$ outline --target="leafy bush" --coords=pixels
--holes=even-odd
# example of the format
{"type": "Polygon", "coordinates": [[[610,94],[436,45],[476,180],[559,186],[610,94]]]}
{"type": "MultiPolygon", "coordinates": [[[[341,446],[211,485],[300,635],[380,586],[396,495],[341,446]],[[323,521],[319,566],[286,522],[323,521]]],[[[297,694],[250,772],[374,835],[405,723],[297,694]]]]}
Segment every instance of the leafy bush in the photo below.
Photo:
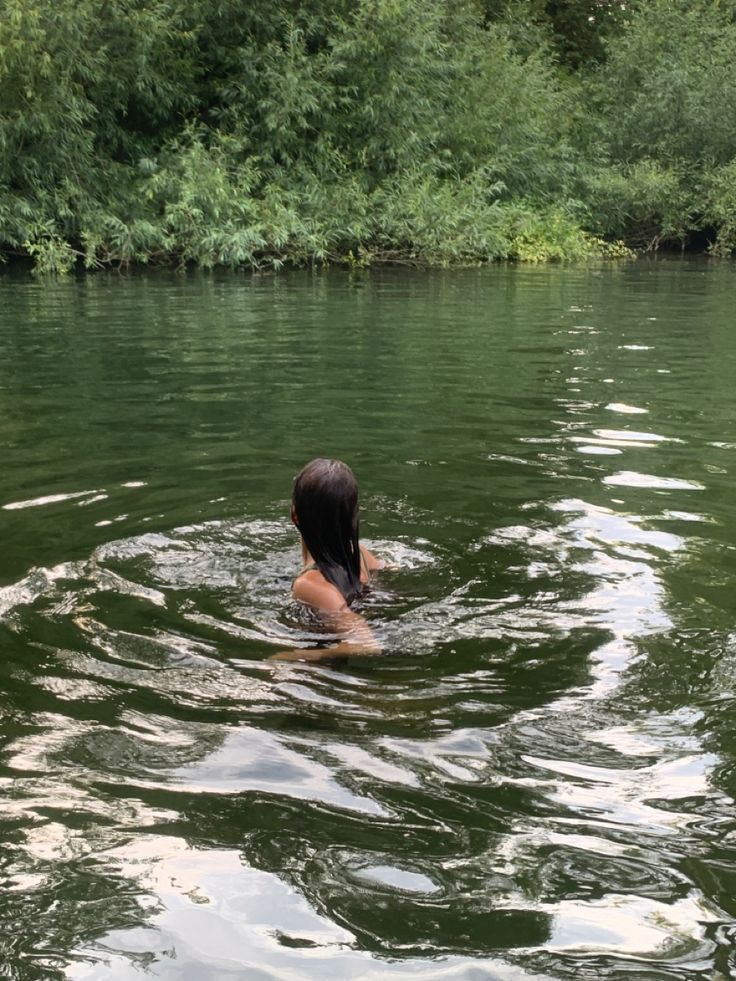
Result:
{"type": "Polygon", "coordinates": [[[628,165],[612,165],[593,169],[586,174],[584,196],[588,213],[585,224],[604,237],[624,239],[636,248],[653,249],[664,241],[682,241],[693,226],[692,212],[695,206],[692,193],[688,187],[687,174],[675,166],[667,167],[654,160],[646,159],[628,165]]]}
{"type": "Polygon", "coordinates": [[[717,237],[711,249],[716,255],[727,256],[736,251],[736,158],[723,166],[707,172],[704,176],[702,190],[702,224],[717,229],[717,237]]]}
{"type": "Polygon", "coordinates": [[[81,260],[89,267],[150,261],[232,266],[339,261],[481,262],[505,258],[536,261],[622,252],[610,240],[647,248],[681,240],[699,229],[712,229],[718,251],[728,254],[736,241],[736,75],[736,11],[733,0],[640,0],[624,5],[604,0],[531,0],[273,0],[268,4],[205,0],[4,0],[0,27],[0,253],[28,253],[42,271],[62,273],[81,260]]]}
{"type": "Polygon", "coordinates": [[[608,60],[596,73],[588,91],[598,114],[596,120],[600,134],[614,159],[628,163],[648,158],[668,164],[679,162],[725,164],[736,154],[736,29],[734,4],[725,0],[721,3],[708,0],[650,0],[633,4],[626,30],[608,44],[608,60]]]}

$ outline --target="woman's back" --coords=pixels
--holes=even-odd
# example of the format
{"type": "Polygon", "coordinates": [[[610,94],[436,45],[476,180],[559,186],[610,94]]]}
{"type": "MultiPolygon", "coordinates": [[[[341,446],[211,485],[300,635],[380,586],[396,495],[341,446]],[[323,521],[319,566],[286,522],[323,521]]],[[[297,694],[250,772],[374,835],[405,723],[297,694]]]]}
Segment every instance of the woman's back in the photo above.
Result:
{"type": "MultiPolygon", "coordinates": [[[[320,570],[318,564],[313,560],[307,562],[302,571],[294,582],[292,589],[293,594],[296,599],[312,607],[329,612],[335,612],[349,607],[352,600],[348,601],[335,584],[329,581],[320,570]]],[[[360,580],[361,586],[367,585],[372,571],[381,567],[383,563],[366,548],[360,544],[360,580]]]]}

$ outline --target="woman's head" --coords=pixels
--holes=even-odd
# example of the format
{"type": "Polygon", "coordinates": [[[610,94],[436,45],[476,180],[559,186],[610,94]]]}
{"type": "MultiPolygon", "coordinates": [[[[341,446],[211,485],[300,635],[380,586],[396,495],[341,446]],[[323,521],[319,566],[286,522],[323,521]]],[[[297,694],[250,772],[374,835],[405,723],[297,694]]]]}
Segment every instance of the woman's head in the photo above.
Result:
{"type": "Polygon", "coordinates": [[[306,546],[320,571],[342,594],[349,603],[360,592],[359,503],[358,486],[351,470],[344,462],[319,458],[311,461],[299,473],[295,479],[292,501],[292,519],[299,530],[306,546]]]}

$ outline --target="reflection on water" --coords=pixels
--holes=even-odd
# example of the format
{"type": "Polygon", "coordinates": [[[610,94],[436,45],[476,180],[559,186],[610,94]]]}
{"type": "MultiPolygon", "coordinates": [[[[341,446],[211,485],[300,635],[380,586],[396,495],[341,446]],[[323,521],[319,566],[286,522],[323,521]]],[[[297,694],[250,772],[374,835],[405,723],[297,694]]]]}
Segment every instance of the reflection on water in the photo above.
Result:
{"type": "Polygon", "coordinates": [[[501,270],[433,275],[97,280],[43,286],[19,278],[0,281],[7,298],[0,327],[0,435],[7,461],[0,511],[6,551],[0,565],[0,642],[2,646],[2,913],[11,928],[0,945],[0,963],[9,978],[177,978],[726,978],[735,970],[734,692],[736,651],[732,588],[736,547],[730,498],[733,345],[727,267],[641,264],[590,270],[501,270]],[[364,488],[364,536],[397,569],[380,574],[362,608],[383,642],[385,656],[317,665],[269,661],[274,650],[323,644],[328,635],[288,598],[300,558],[286,507],[292,474],[316,451],[348,457],[364,488]]]}

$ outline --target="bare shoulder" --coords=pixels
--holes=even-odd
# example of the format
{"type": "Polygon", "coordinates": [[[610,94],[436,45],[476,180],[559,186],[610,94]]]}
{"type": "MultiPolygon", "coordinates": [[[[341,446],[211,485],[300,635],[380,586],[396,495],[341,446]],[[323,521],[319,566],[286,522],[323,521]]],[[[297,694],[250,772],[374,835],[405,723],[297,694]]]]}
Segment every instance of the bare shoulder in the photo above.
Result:
{"type": "Polygon", "coordinates": [[[317,609],[329,612],[336,612],[343,609],[347,606],[345,599],[337,588],[326,580],[319,571],[314,570],[303,573],[295,580],[292,590],[295,599],[317,609]]]}

